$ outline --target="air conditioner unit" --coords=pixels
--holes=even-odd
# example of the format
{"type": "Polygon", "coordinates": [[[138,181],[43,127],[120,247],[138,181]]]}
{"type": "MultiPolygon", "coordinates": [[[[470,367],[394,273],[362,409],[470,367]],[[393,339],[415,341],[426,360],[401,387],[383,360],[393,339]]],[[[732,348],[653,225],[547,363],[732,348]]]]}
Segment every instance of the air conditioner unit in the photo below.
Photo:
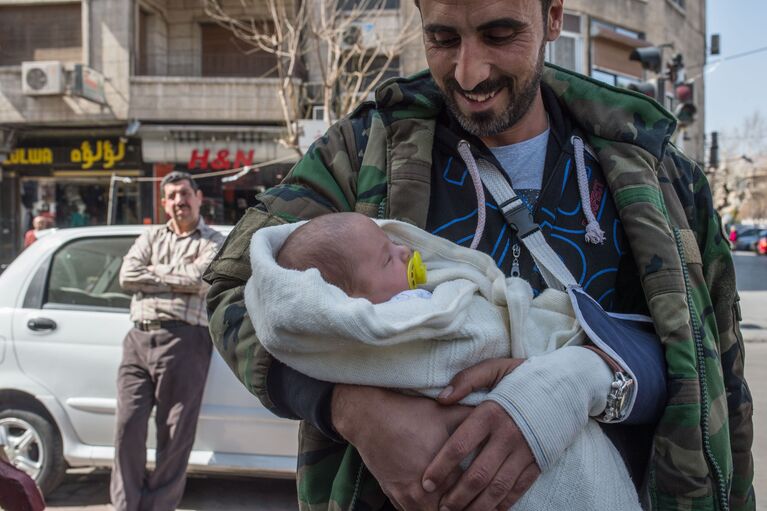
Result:
{"type": "Polygon", "coordinates": [[[62,95],[65,91],[65,76],[63,66],[60,61],[33,61],[22,63],[22,92],[26,95],[38,96],[39,95],[62,95]]]}
{"type": "Polygon", "coordinates": [[[357,44],[364,48],[369,48],[375,46],[377,41],[375,31],[375,24],[371,22],[359,21],[355,21],[345,28],[340,43],[341,49],[349,49],[354,48],[357,44]]]}

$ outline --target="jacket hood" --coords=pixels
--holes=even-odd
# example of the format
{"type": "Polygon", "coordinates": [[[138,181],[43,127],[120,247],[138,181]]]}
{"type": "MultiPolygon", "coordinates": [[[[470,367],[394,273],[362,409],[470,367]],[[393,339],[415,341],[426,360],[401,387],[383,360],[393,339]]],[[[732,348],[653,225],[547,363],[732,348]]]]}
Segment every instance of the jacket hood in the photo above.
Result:
{"type": "MultiPolygon", "coordinates": [[[[676,128],[676,118],[650,97],[625,89],[613,87],[585,76],[546,63],[541,80],[552,89],[563,108],[569,110],[581,130],[605,140],[637,145],[660,160],[668,143],[676,128]]],[[[396,78],[386,81],[376,90],[375,97],[376,106],[379,110],[391,112],[395,118],[416,118],[425,119],[437,117],[443,109],[444,101],[428,69],[406,78],[396,78]]]]}

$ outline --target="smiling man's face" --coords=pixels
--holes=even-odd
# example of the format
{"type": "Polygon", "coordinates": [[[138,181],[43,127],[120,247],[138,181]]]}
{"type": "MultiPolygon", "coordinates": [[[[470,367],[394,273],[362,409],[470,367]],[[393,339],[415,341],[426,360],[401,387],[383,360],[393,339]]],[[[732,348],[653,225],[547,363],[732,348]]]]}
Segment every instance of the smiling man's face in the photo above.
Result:
{"type": "Polygon", "coordinates": [[[502,134],[517,124],[530,110],[535,101],[539,99],[539,86],[544,60],[545,43],[558,37],[561,24],[562,0],[554,0],[545,24],[542,16],[540,0],[420,0],[427,61],[433,77],[444,95],[447,106],[466,130],[480,137],[490,137],[502,134]]]}

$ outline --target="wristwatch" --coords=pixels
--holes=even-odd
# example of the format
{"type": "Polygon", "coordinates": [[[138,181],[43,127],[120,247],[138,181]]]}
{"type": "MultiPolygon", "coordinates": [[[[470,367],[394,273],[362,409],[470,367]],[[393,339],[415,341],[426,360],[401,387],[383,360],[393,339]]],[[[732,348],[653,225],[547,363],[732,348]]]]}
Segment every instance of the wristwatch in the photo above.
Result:
{"type": "Polygon", "coordinates": [[[627,406],[634,388],[634,381],[626,371],[610,357],[601,350],[595,346],[581,346],[594,352],[604,360],[613,372],[613,380],[611,383],[611,389],[606,399],[606,404],[604,412],[601,415],[594,417],[597,421],[605,423],[619,422],[624,419],[627,406]]]}

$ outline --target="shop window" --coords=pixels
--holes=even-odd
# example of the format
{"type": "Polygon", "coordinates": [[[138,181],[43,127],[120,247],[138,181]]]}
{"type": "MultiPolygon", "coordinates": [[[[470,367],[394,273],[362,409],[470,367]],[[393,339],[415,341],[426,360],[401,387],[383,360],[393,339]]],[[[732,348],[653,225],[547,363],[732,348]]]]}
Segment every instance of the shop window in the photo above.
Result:
{"type": "Polygon", "coordinates": [[[213,23],[202,23],[201,28],[202,56],[202,76],[211,77],[277,77],[277,61],[275,55],[258,49],[240,40],[228,29],[213,23]]]}
{"type": "Polygon", "coordinates": [[[546,60],[549,62],[569,70],[582,73],[584,71],[583,60],[583,44],[584,38],[582,32],[582,19],[580,15],[565,13],[563,21],[563,29],[558,39],[548,44],[546,50],[546,60]]]}
{"type": "Polygon", "coordinates": [[[131,294],[123,290],[119,284],[119,271],[122,264],[123,256],[127,253],[134,241],[135,237],[104,237],[78,240],[64,246],[53,257],[47,286],[44,308],[107,308],[126,309],[130,308],[131,294]]]}
{"type": "Polygon", "coordinates": [[[54,60],[79,63],[83,61],[82,48],[82,34],[81,3],[62,3],[39,5],[30,5],[0,6],[0,65],[19,65],[25,61],[33,61],[54,60]]]}

